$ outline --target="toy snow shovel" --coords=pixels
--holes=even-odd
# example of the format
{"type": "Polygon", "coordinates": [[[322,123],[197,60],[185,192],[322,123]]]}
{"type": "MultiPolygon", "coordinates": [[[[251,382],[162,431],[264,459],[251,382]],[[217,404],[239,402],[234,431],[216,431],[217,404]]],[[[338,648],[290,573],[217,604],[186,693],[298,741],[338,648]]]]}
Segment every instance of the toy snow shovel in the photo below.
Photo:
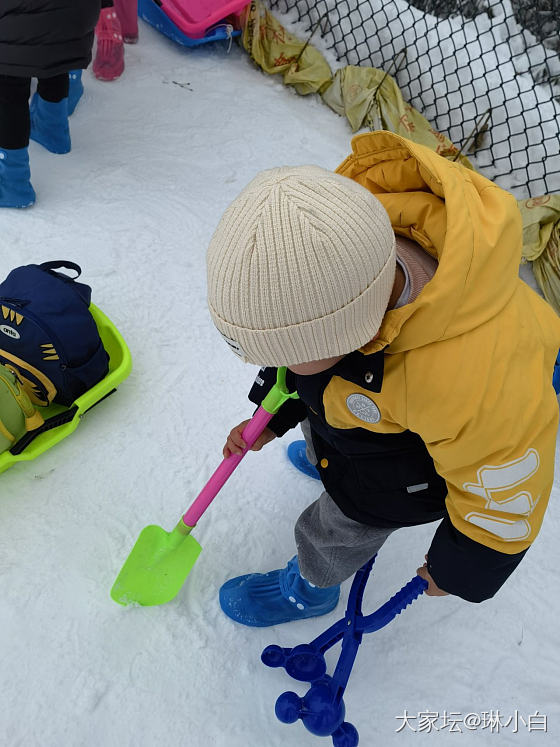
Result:
{"type": "Polygon", "coordinates": [[[181,588],[202,549],[191,533],[198,521],[242,459],[260,435],[272,417],[287,399],[298,397],[296,392],[290,393],[286,386],[286,368],[278,368],[277,380],[242,433],[246,447],[241,455],[234,454],[223,460],[208,482],[172,531],[168,532],[159,526],[153,525],[144,528],[120,572],[111,590],[113,600],[123,605],[134,603],[147,606],[164,604],[174,598],[181,588]]]}

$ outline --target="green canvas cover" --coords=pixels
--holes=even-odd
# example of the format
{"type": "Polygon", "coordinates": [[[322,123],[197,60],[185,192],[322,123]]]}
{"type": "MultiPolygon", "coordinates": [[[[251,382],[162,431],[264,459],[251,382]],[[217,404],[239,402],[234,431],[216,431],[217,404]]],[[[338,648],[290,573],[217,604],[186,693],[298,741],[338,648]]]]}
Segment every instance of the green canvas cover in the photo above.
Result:
{"type": "Polygon", "coordinates": [[[472,168],[471,163],[448,138],[434,129],[422,114],[404,100],[396,81],[388,74],[380,69],[348,65],[335,73],[332,84],[322,95],[323,101],[338,114],[347,118],[353,132],[366,128],[373,130],[387,130],[403,136],[413,141],[429,147],[441,155],[452,160],[457,160],[467,167],[472,168]]]}
{"type": "Polygon", "coordinates": [[[39,427],[44,421],[23,389],[15,375],[6,366],[0,365],[0,453],[9,449],[29,430],[39,427]]]}
{"type": "Polygon", "coordinates": [[[535,278],[547,301],[551,304],[558,314],[560,314],[560,193],[535,197],[517,202],[522,215],[523,227],[523,259],[531,261],[535,278]]]}
{"type": "Polygon", "coordinates": [[[447,137],[435,130],[421,114],[404,100],[396,81],[384,71],[369,67],[360,67],[349,65],[337,71],[333,77],[329,64],[321,52],[310,43],[310,38],[302,40],[286,30],[260,0],[252,0],[242,15],[242,45],[257,65],[268,74],[281,74],[284,84],[293,86],[298,93],[303,95],[318,93],[329,107],[342,116],[346,116],[354,132],[362,128],[373,130],[385,129],[394,132],[431,148],[446,158],[459,161],[464,165],[472,169],[470,162],[447,137]]]}
{"type": "Polygon", "coordinates": [[[320,52],[288,32],[259,0],[254,0],[247,7],[242,18],[243,28],[241,40],[243,46],[257,64],[268,74],[282,74],[284,84],[293,86],[299,94],[305,95],[310,93],[321,92],[331,82],[331,71],[329,65],[320,52]]]}

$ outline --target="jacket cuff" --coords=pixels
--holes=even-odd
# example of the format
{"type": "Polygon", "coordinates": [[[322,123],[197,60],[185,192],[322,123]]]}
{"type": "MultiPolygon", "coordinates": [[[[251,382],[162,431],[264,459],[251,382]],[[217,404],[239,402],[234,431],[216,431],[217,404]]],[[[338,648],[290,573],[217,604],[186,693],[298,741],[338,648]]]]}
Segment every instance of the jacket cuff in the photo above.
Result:
{"type": "Polygon", "coordinates": [[[506,554],[483,545],[471,539],[456,529],[449,518],[445,517],[437,529],[428,553],[427,568],[434,581],[442,590],[471,602],[481,602],[494,596],[520,562],[527,550],[514,554],[506,554]]]}
{"type": "MultiPolygon", "coordinates": [[[[282,405],[277,414],[272,417],[267,426],[274,432],[277,437],[281,437],[289,430],[295,427],[307,417],[307,410],[305,404],[299,399],[289,399],[282,405]]],[[[273,367],[261,368],[248,395],[250,401],[259,406],[276,381],[277,369],[273,367]]],[[[290,391],[295,388],[295,383],[293,374],[288,370],[286,381],[287,385],[290,391]]]]}

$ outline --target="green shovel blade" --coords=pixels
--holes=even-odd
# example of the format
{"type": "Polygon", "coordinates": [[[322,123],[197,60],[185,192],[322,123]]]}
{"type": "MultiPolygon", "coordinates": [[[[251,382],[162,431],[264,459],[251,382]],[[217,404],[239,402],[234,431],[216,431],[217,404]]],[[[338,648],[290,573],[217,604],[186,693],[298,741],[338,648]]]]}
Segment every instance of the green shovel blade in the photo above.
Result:
{"type": "Polygon", "coordinates": [[[181,522],[170,532],[154,524],[143,529],[129,556],[125,562],[111,590],[111,596],[114,601],[123,605],[135,603],[145,606],[160,605],[172,600],[181,589],[202,548],[190,533],[190,529],[181,522]]]}

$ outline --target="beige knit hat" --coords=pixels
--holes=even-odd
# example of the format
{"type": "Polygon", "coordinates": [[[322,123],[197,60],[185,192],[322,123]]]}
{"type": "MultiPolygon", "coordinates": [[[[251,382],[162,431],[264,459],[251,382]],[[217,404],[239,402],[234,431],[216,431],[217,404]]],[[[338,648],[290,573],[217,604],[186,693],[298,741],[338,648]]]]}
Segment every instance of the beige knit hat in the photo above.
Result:
{"type": "Polygon", "coordinates": [[[350,179],[316,166],[274,168],[261,172],[241,193],[226,210],[211,240],[207,256],[209,308],[215,325],[235,352],[246,361],[259,365],[279,366],[303,363],[347,354],[370,341],[378,331],[389,301],[395,274],[395,238],[388,215],[379,201],[366,189],[350,179]]]}

